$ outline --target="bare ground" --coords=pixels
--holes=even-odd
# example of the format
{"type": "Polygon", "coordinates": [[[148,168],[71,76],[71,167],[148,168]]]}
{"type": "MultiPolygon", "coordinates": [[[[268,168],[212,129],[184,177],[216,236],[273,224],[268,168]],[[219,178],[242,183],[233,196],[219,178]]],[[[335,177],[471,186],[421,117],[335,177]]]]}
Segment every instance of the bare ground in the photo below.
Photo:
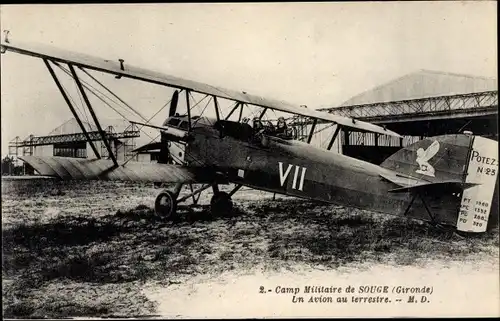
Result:
{"type": "MultiPolygon", "coordinates": [[[[464,237],[432,227],[424,223],[337,206],[320,204],[284,197],[273,198],[272,194],[246,190],[238,192],[233,198],[236,204],[235,214],[228,218],[211,218],[205,205],[193,209],[181,208],[183,216],[175,222],[165,222],[155,217],[152,208],[157,190],[148,185],[104,182],[62,182],[41,180],[33,181],[2,182],[3,282],[4,317],[12,318],[41,317],[118,317],[165,315],[165,305],[146,288],[175,289],[184,285],[193,286],[194,280],[205,277],[215,278],[226,273],[236,276],[259,271],[268,275],[276,275],[286,270],[323,269],[336,270],[380,266],[404,268],[426,266],[433,262],[451,264],[463,262],[476,262],[478,266],[486,262],[498,262],[498,229],[477,237],[464,237]]],[[[202,194],[201,204],[208,204],[210,194],[202,194]]]]}

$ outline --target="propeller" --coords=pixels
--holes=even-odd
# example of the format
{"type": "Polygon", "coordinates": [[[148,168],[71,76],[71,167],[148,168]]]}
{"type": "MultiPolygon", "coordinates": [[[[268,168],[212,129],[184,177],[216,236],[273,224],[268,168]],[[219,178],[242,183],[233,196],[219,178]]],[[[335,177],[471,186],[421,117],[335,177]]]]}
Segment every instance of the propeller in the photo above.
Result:
{"type": "MultiPolygon", "coordinates": [[[[162,147],[160,150],[160,162],[167,162],[167,161],[172,159],[168,146],[171,144],[169,140],[166,135],[163,132],[161,135],[161,143],[160,143],[162,147]]],[[[179,91],[175,90],[172,96],[169,110],[168,117],[170,117],[175,116],[179,98],[179,91]]]]}
{"type": "MultiPolygon", "coordinates": [[[[160,156],[159,163],[166,163],[172,160],[169,149],[171,142],[172,137],[169,133],[161,131],[161,135],[160,142],[153,142],[146,145],[140,147],[134,150],[136,152],[143,152],[160,149],[160,156]]],[[[179,98],[179,91],[177,90],[173,93],[168,114],[168,118],[169,117],[175,116],[179,98]]],[[[149,127],[155,127],[154,125],[149,127]]]]}
{"type": "Polygon", "coordinates": [[[179,92],[177,89],[173,94],[170,104],[169,114],[168,116],[170,117],[175,115],[178,103],[179,92]]]}

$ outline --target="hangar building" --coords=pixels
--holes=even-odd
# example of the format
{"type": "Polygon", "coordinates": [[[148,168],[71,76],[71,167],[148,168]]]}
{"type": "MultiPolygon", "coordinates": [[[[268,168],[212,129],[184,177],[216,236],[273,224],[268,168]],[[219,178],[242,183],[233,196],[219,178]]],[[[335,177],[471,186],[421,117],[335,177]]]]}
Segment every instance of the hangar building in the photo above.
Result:
{"type": "MultiPolygon", "coordinates": [[[[18,137],[9,143],[9,155],[14,156],[17,162],[17,156],[27,155],[44,156],[59,156],[94,159],[97,158],[94,152],[82,131],[76,119],[72,118],[54,129],[45,136],[37,136],[31,135],[23,140],[18,137]]],[[[140,134],[139,128],[124,120],[102,120],[101,125],[109,142],[114,155],[118,161],[127,161],[130,157],[132,161],[143,161],[148,162],[154,159],[154,154],[137,154],[133,152],[137,145],[140,134]]],[[[108,158],[108,152],[95,125],[82,121],[82,123],[102,158],[108,158]]]]}
{"type": "MultiPolygon", "coordinates": [[[[351,117],[383,126],[404,136],[403,139],[370,133],[347,132],[342,130],[335,142],[334,149],[347,155],[379,164],[386,158],[402,147],[426,137],[470,131],[477,135],[498,139],[497,119],[498,115],[498,80],[489,78],[425,70],[421,70],[406,75],[361,93],[349,99],[339,106],[318,109],[334,114],[351,117]]],[[[333,135],[334,130],[322,130],[315,138],[316,145],[325,146],[333,135]]]]}

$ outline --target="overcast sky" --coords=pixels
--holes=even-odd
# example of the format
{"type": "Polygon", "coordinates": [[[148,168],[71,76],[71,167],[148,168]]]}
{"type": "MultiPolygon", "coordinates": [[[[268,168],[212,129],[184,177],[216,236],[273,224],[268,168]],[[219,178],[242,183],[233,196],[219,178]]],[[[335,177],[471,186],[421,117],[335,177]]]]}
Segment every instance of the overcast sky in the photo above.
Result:
{"type": "MultiPolygon", "coordinates": [[[[124,58],[126,63],[224,87],[307,105],[312,108],[328,105],[335,107],[356,94],[382,83],[420,69],[426,69],[490,77],[497,77],[496,1],[447,2],[310,3],[212,4],[82,5],[1,5],[1,30],[8,29],[12,40],[37,42],[112,59],[124,58]]],[[[45,135],[72,116],[41,60],[11,53],[1,56],[1,115],[2,155],[7,153],[8,142],[16,136],[24,138],[30,134],[45,135]]],[[[134,81],[101,76],[101,80],[149,117],[170,98],[171,92],[161,87],[138,84],[134,81]]],[[[96,101],[99,116],[110,118],[118,117],[96,101]]],[[[64,83],[69,90],[75,90],[67,78],[64,83]]],[[[161,123],[163,115],[154,122],[161,123]]],[[[75,101],[80,102],[74,91],[75,101]]]]}

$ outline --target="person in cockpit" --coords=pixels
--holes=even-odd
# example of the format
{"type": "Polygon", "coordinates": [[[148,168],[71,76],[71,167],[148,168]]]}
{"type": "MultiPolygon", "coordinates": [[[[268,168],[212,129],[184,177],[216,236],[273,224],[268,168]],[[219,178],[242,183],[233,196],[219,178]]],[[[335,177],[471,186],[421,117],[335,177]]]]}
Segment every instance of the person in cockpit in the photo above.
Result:
{"type": "Polygon", "coordinates": [[[275,136],[286,135],[287,129],[287,125],[285,120],[284,117],[279,117],[278,120],[275,132],[275,136]]]}
{"type": "Polygon", "coordinates": [[[280,138],[287,139],[291,138],[291,134],[285,119],[284,117],[279,117],[278,120],[276,128],[274,132],[274,134],[275,136],[280,138]]]}
{"type": "Polygon", "coordinates": [[[252,141],[255,143],[260,142],[264,133],[265,132],[265,128],[262,122],[259,117],[254,117],[253,120],[252,125],[253,133],[251,141],[252,141]]]}
{"type": "Polygon", "coordinates": [[[258,135],[263,133],[265,129],[261,121],[258,117],[255,117],[253,120],[253,129],[254,135],[258,135]]]}

